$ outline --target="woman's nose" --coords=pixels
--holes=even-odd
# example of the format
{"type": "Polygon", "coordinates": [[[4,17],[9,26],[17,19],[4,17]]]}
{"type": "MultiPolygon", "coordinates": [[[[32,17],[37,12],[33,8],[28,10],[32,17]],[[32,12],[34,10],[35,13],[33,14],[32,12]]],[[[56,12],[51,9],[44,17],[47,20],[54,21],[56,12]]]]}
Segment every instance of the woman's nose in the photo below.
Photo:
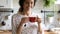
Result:
{"type": "Polygon", "coordinates": [[[29,2],[28,7],[31,7],[31,4],[29,2]]]}

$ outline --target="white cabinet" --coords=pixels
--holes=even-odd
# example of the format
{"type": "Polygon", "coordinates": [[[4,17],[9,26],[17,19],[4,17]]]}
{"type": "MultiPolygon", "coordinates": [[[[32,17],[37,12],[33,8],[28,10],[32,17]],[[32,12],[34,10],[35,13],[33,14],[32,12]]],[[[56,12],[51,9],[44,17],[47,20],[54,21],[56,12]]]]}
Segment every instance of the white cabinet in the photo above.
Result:
{"type": "Polygon", "coordinates": [[[12,30],[12,28],[11,24],[12,26],[11,21],[11,15],[13,10],[9,8],[0,8],[0,24],[1,24],[3,20],[6,24],[4,26],[0,25],[0,30],[12,30]],[[6,18],[7,15],[7,20],[6,18]]]}
{"type": "Polygon", "coordinates": [[[13,1],[12,3],[13,0],[0,0],[0,8],[12,8],[13,4],[13,1]]]}

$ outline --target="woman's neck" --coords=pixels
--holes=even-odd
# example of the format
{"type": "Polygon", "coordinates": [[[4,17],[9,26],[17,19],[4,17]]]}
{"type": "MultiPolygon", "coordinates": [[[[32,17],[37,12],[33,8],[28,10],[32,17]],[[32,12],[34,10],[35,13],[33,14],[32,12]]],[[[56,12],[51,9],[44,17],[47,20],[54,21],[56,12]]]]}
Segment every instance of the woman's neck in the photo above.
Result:
{"type": "Polygon", "coordinates": [[[29,16],[31,13],[31,11],[23,11],[22,14],[25,15],[29,16]]]}
{"type": "Polygon", "coordinates": [[[31,11],[22,11],[24,12],[19,11],[19,14],[27,16],[31,15],[31,11]]]}

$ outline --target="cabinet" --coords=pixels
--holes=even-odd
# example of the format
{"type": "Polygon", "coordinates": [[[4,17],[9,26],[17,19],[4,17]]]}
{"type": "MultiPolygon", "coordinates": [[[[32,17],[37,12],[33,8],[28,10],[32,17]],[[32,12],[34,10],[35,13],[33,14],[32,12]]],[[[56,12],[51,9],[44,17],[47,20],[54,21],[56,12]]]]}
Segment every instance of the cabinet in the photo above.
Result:
{"type": "Polygon", "coordinates": [[[13,5],[12,0],[0,0],[0,8],[12,8],[13,5]]]}

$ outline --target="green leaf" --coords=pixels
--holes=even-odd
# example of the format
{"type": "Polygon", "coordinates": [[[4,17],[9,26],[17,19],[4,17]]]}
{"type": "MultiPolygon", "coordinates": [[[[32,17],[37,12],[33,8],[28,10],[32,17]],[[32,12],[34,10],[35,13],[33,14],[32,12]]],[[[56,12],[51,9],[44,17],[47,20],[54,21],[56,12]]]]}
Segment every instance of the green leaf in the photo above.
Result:
{"type": "Polygon", "coordinates": [[[56,0],[43,0],[44,2],[44,6],[47,7],[55,3],[56,0]]]}

